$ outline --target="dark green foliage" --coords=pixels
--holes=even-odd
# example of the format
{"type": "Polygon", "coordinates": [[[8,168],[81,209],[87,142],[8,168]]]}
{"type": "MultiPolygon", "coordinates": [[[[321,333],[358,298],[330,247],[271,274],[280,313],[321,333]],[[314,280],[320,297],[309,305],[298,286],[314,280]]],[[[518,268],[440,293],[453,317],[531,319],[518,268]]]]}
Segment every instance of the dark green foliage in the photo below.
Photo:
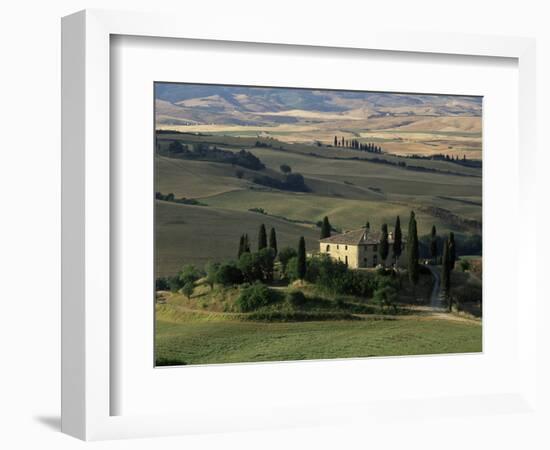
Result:
{"type": "Polygon", "coordinates": [[[287,271],[286,270],[286,267],[290,259],[297,256],[297,253],[295,249],[291,247],[285,247],[279,252],[278,253],[278,259],[280,262],[282,266],[283,272],[287,271]]]}
{"type": "Polygon", "coordinates": [[[272,293],[269,288],[260,282],[257,282],[242,289],[236,303],[237,308],[242,312],[247,312],[252,311],[270,304],[274,298],[272,293]]]}
{"type": "Polygon", "coordinates": [[[242,273],[245,281],[251,283],[255,281],[263,279],[263,273],[260,264],[259,257],[258,253],[247,253],[242,254],[238,262],[238,267],[242,273]]]}
{"type": "Polygon", "coordinates": [[[296,291],[291,291],[286,294],[286,302],[290,305],[294,307],[298,307],[302,306],[306,303],[307,299],[303,293],[303,292],[298,290],[296,291]]]}
{"type": "Polygon", "coordinates": [[[251,283],[256,281],[271,282],[273,279],[273,275],[275,256],[274,250],[270,248],[264,248],[256,253],[248,253],[250,252],[243,253],[239,259],[237,266],[242,273],[245,281],[251,283]]]}
{"type": "Polygon", "coordinates": [[[163,291],[170,290],[169,278],[165,277],[158,277],[160,278],[156,278],[155,286],[155,290],[158,291],[163,291]]]}
{"type": "Polygon", "coordinates": [[[183,198],[175,198],[175,195],[172,193],[167,194],[163,194],[160,192],[155,192],[155,199],[160,200],[173,202],[181,204],[191,205],[198,206],[206,206],[205,204],[195,199],[182,197],[183,198]]]}
{"type": "Polygon", "coordinates": [[[430,254],[431,258],[436,262],[438,254],[437,250],[438,248],[437,239],[436,229],[435,225],[432,225],[431,233],[430,238],[431,236],[430,245],[430,254]]]}
{"type": "Polygon", "coordinates": [[[237,256],[239,259],[244,252],[244,235],[241,235],[240,238],[238,250],[238,254],[237,256]]]}
{"type": "Polygon", "coordinates": [[[243,252],[247,252],[250,253],[250,244],[248,234],[244,234],[243,247],[243,252]]]}
{"type": "Polygon", "coordinates": [[[419,279],[419,247],[417,231],[417,225],[414,211],[411,211],[408,233],[407,246],[408,265],[408,269],[409,279],[413,285],[417,286],[419,279]]]}
{"type": "Polygon", "coordinates": [[[276,256],[275,251],[271,248],[264,248],[258,252],[257,260],[260,268],[261,274],[261,281],[269,282],[273,281],[273,276],[275,256],[276,256]]]}
{"type": "Polygon", "coordinates": [[[229,286],[239,284],[243,282],[244,278],[242,273],[235,262],[228,262],[220,265],[216,273],[215,282],[224,286],[229,286]]]}
{"type": "Polygon", "coordinates": [[[403,242],[402,239],[402,232],[400,222],[400,218],[401,217],[397,216],[395,226],[394,232],[393,253],[395,259],[395,263],[397,263],[397,261],[401,255],[402,251],[403,242]]]}
{"type": "Polygon", "coordinates": [[[284,268],[284,274],[287,279],[291,281],[295,281],[295,280],[299,279],[298,266],[298,257],[296,256],[292,256],[287,262],[284,268]]]}
{"type": "Polygon", "coordinates": [[[168,278],[168,280],[169,290],[174,293],[178,291],[183,287],[183,283],[180,280],[178,276],[173,276],[168,278]]]}
{"type": "Polygon", "coordinates": [[[190,299],[192,294],[193,294],[194,288],[194,283],[192,282],[186,282],[182,288],[182,293],[189,299],[190,299]]]}
{"type": "Polygon", "coordinates": [[[451,284],[451,270],[450,247],[450,243],[448,239],[443,246],[442,264],[441,273],[441,288],[446,299],[448,303],[449,311],[452,307],[450,294],[451,284]]]}
{"type": "Polygon", "coordinates": [[[312,258],[308,261],[306,280],[316,285],[326,291],[333,294],[341,294],[354,295],[362,297],[371,297],[376,286],[376,276],[370,272],[351,270],[342,262],[336,261],[325,255],[320,255],[312,258]]]}
{"type": "Polygon", "coordinates": [[[321,227],[321,231],[320,238],[323,239],[331,236],[331,230],[332,228],[330,224],[329,220],[327,216],[326,215],[323,219],[321,227]]]}
{"type": "Polygon", "coordinates": [[[381,263],[384,265],[389,253],[388,231],[388,227],[387,224],[383,224],[381,230],[381,236],[380,243],[378,247],[380,259],[381,259],[381,263]]]}
{"type": "Polygon", "coordinates": [[[281,166],[280,164],[280,169],[284,174],[288,174],[291,173],[292,170],[290,166],[286,164],[282,164],[281,166]]]}
{"type": "Polygon", "coordinates": [[[190,264],[189,265],[185,265],[179,273],[178,277],[182,285],[182,286],[188,283],[193,283],[199,279],[203,275],[194,265],[190,264]]]}
{"type": "Polygon", "coordinates": [[[266,175],[261,175],[255,176],[252,180],[254,183],[273,188],[282,190],[300,192],[309,192],[309,188],[305,183],[304,177],[298,173],[290,173],[285,176],[283,180],[266,175]]]}
{"type": "Polygon", "coordinates": [[[275,256],[276,256],[278,251],[277,244],[277,240],[275,227],[270,229],[269,242],[269,248],[274,250],[275,256]]]}
{"type": "Polygon", "coordinates": [[[397,311],[397,307],[395,303],[398,297],[398,293],[394,286],[387,284],[376,289],[373,296],[373,300],[380,305],[382,309],[387,309],[391,308],[395,312],[397,311]]]}
{"type": "Polygon", "coordinates": [[[304,279],[305,277],[307,268],[306,255],[305,240],[303,236],[299,240],[297,260],[297,274],[299,279],[304,279]]]}
{"type": "Polygon", "coordinates": [[[259,229],[258,238],[258,251],[263,249],[267,247],[267,236],[266,229],[264,224],[261,224],[259,229]]]}
{"type": "Polygon", "coordinates": [[[242,179],[244,175],[244,171],[240,169],[236,170],[235,174],[238,179],[242,179]]]}
{"type": "Polygon", "coordinates": [[[217,273],[219,269],[220,265],[219,263],[214,263],[210,262],[206,264],[205,268],[206,276],[205,280],[206,282],[210,287],[212,290],[217,278],[217,273]]]}
{"type": "Polygon", "coordinates": [[[187,151],[187,146],[184,147],[180,141],[173,141],[168,145],[168,150],[170,154],[177,154],[182,153],[185,151],[183,150],[187,151]]]}
{"type": "Polygon", "coordinates": [[[461,259],[460,262],[460,267],[463,272],[470,270],[471,266],[470,262],[467,260],[461,259]]]}
{"type": "Polygon", "coordinates": [[[252,153],[243,149],[238,152],[234,152],[220,149],[205,142],[192,142],[193,149],[191,152],[188,145],[171,143],[168,149],[170,155],[185,159],[189,159],[230,164],[239,166],[253,170],[263,170],[266,166],[252,153]],[[172,148],[177,150],[173,152],[172,148]]]}
{"type": "Polygon", "coordinates": [[[365,228],[368,230],[370,230],[370,222],[368,221],[367,220],[365,228]]]}
{"type": "Polygon", "coordinates": [[[453,232],[450,232],[449,237],[449,252],[450,270],[454,269],[456,261],[456,246],[453,232]]]}

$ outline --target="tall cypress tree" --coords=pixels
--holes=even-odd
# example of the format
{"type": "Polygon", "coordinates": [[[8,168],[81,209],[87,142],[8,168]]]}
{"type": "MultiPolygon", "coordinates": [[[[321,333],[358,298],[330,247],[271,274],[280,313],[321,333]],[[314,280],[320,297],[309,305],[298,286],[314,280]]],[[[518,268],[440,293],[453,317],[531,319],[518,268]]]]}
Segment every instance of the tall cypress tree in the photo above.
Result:
{"type": "Polygon", "coordinates": [[[250,246],[248,234],[244,234],[243,239],[243,253],[250,253],[250,246]]]}
{"type": "Polygon", "coordinates": [[[418,283],[419,277],[419,267],[418,263],[419,257],[419,248],[417,230],[417,225],[414,211],[411,211],[408,230],[407,246],[408,268],[409,279],[414,286],[418,283]]]}
{"type": "Polygon", "coordinates": [[[455,268],[456,258],[456,246],[453,232],[450,232],[449,237],[449,254],[450,266],[450,270],[452,270],[455,268]]]}
{"type": "Polygon", "coordinates": [[[450,293],[451,283],[450,279],[451,265],[450,244],[449,240],[446,240],[443,249],[442,261],[441,278],[441,287],[449,309],[450,311],[452,307],[450,293]]]}
{"type": "Polygon", "coordinates": [[[437,240],[436,229],[435,225],[432,225],[431,234],[430,248],[430,252],[431,256],[435,263],[436,261],[437,263],[437,240]]]}
{"type": "Polygon", "coordinates": [[[258,242],[258,251],[263,249],[267,247],[267,236],[266,229],[264,224],[261,224],[260,229],[259,227],[258,242]]]}
{"type": "Polygon", "coordinates": [[[382,265],[385,266],[385,262],[388,256],[389,251],[388,232],[388,228],[387,224],[383,224],[381,230],[381,237],[379,247],[379,254],[382,265]]]}
{"type": "Polygon", "coordinates": [[[400,222],[400,218],[401,217],[397,216],[395,225],[394,234],[393,251],[393,255],[395,259],[395,263],[397,266],[397,262],[402,252],[402,232],[400,222]]]}
{"type": "Polygon", "coordinates": [[[244,252],[244,234],[240,236],[239,246],[238,253],[238,260],[244,252]]]}
{"type": "Polygon", "coordinates": [[[305,278],[307,266],[306,265],[306,254],[305,241],[304,236],[300,237],[298,248],[297,263],[298,278],[303,280],[305,278]]]}
{"type": "Polygon", "coordinates": [[[276,256],[278,252],[277,245],[277,241],[275,228],[271,228],[270,232],[269,241],[269,247],[274,250],[276,256]]]}
{"type": "Polygon", "coordinates": [[[367,220],[365,228],[368,230],[370,230],[370,222],[368,221],[367,220]]]}
{"type": "Polygon", "coordinates": [[[323,239],[331,236],[331,226],[329,220],[327,216],[325,216],[322,222],[320,238],[323,239]]]}
{"type": "Polygon", "coordinates": [[[334,136],[334,146],[337,147],[338,145],[338,141],[336,136],[334,136]]]}

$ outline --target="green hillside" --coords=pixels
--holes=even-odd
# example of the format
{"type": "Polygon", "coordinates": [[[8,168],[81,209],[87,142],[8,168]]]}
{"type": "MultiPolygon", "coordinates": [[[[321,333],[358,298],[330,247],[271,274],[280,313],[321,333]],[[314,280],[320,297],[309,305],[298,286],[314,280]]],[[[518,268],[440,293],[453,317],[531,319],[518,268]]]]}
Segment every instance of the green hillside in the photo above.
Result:
{"type": "Polygon", "coordinates": [[[195,264],[202,267],[209,261],[221,261],[231,259],[236,259],[240,234],[248,233],[251,239],[252,245],[256,245],[258,229],[262,223],[268,227],[275,227],[280,248],[287,246],[296,247],[300,236],[305,236],[307,248],[312,250],[318,248],[319,230],[314,226],[296,224],[257,213],[219,208],[183,205],[169,202],[157,201],[155,215],[157,276],[173,275],[179,271],[184,264],[195,264]]]}

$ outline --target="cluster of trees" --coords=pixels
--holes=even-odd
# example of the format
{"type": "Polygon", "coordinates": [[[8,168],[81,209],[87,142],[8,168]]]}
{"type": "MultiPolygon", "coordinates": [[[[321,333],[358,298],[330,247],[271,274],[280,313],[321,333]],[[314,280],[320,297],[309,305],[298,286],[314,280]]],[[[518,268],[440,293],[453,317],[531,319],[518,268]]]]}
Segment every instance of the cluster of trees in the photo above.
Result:
{"type": "Polygon", "coordinates": [[[232,164],[253,170],[261,170],[265,169],[265,165],[252,153],[246,150],[242,149],[238,152],[234,152],[220,149],[216,145],[212,146],[204,142],[193,143],[191,150],[188,144],[183,144],[178,140],[173,140],[168,146],[168,155],[189,159],[193,159],[209,161],[232,164]]]}
{"type": "Polygon", "coordinates": [[[482,165],[482,160],[476,160],[468,159],[464,153],[461,159],[458,155],[439,154],[431,155],[419,155],[415,154],[413,155],[395,155],[400,158],[419,159],[436,160],[449,162],[453,162],[464,166],[480,168],[482,165]]]}
{"type": "Polygon", "coordinates": [[[345,137],[338,138],[338,136],[334,136],[334,146],[336,147],[349,148],[372,153],[384,153],[381,147],[376,145],[373,143],[362,143],[355,139],[345,139],[345,137]]]}
{"type": "Polygon", "coordinates": [[[454,239],[454,233],[451,232],[443,247],[441,277],[441,285],[445,299],[446,299],[449,310],[453,309],[452,308],[451,283],[451,271],[454,270],[456,261],[456,249],[454,239]]]}
{"type": "Polygon", "coordinates": [[[282,180],[280,179],[265,175],[255,176],[252,181],[255,183],[277,189],[289,191],[302,192],[309,192],[309,187],[306,185],[304,177],[298,173],[287,173],[282,180]]]}
{"type": "Polygon", "coordinates": [[[173,202],[177,203],[190,205],[205,206],[205,204],[200,202],[199,201],[195,199],[182,197],[180,198],[176,198],[174,194],[175,193],[163,194],[160,192],[156,192],[155,195],[155,199],[160,200],[173,202]]]}
{"type": "MultiPolygon", "coordinates": [[[[432,232],[428,235],[424,235],[419,238],[420,248],[420,254],[421,258],[430,258],[436,264],[440,264],[445,240],[443,237],[436,233],[435,227],[433,227],[432,232]]],[[[453,234],[455,251],[456,255],[481,255],[482,251],[482,236],[475,234],[453,234]]]]}

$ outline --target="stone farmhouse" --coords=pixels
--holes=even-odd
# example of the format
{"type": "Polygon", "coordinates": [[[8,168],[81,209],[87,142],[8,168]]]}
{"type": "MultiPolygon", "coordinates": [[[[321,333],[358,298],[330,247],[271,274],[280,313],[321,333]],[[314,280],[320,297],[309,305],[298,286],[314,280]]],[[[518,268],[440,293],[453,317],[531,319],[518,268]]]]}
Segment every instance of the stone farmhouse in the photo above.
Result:
{"type": "Polygon", "coordinates": [[[381,261],[379,253],[379,247],[382,233],[379,231],[371,231],[365,227],[360,229],[351,231],[325,238],[320,240],[320,254],[328,254],[331,258],[345,263],[348,267],[353,269],[362,268],[372,268],[384,263],[386,267],[404,267],[407,261],[405,242],[405,237],[403,237],[402,253],[396,263],[393,252],[393,232],[388,232],[389,251],[386,261],[381,261]]]}

